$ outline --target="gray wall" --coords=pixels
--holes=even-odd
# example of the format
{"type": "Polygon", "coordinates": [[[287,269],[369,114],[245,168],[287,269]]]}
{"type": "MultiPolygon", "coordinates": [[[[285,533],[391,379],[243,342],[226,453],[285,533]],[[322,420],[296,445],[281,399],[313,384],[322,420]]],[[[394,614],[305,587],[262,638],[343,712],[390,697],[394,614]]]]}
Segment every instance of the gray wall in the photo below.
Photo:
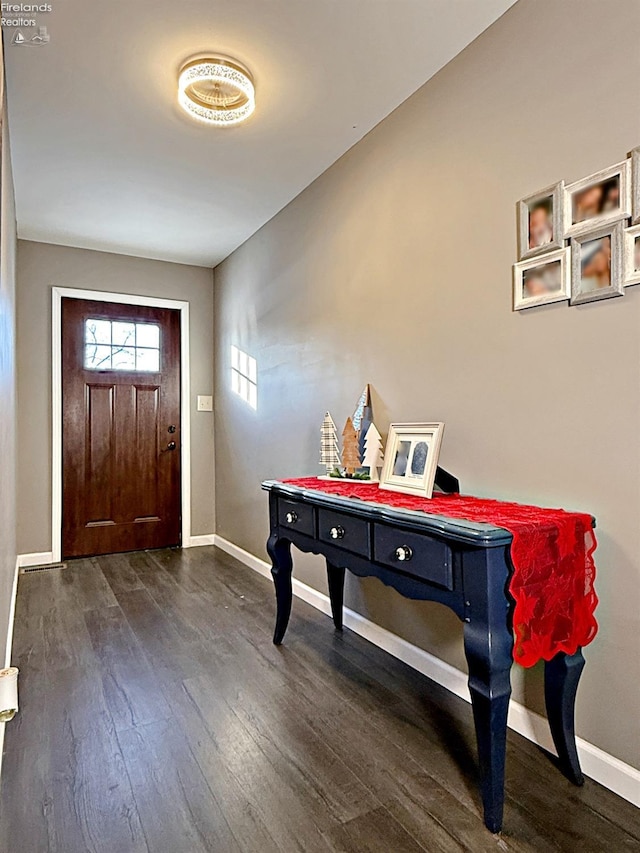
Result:
{"type": "Polygon", "coordinates": [[[18,553],[51,551],[51,287],[56,286],[185,300],[190,303],[191,365],[192,535],[209,534],[214,531],[214,495],[213,414],[194,411],[196,394],[213,394],[213,292],[211,271],[203,268],[19,240],[18,245],[18,306],[17,310],[18,370],[18,421],[20,436],[18,455],[18,553]]]}
{"type": "MultiPolygon", "coordinates": [[[[16,563],[16,509],[15,504],[16,484],[16,394],[15,315],[15,289],[16,224],[8,129],[3,109],[2,124],[2,164],[1,177],[0,294],[0,665],[4,666],[10,603],[16,563]]],[[[0,92],[3,85],[0,79],[0,92]]]]}
{"type": "MultiPolygon", "coordinates": [[[[577,709],[578,734],[621,759],[640,768],[640,658],[629,651],[640,635],[640,287],[630,289],[624,298],[570,309],[562,305],[516,314],[511,311],[511,267],[516,255],[515,203],[521,197],[561,178],[572,181],[623,159],[640,141],[638,82],[640,78],[640,3],[634,0],[522,0],[215,270],[217,524],[218,534],[264,558],[267,529],[266,497],[259,489],[261,479],[317,473],[319,429],[326,407],[342,425],[366,381],[374,385],[374,416],[383,431],[390,421],[443,420],[447,424],[441,460],[470,493],[589,511],[598,516],[598,579],[600,635],[589,648],[577,709]],[[229,391],[229,347],[233,342],[257,358],[259,367],[259,409],[254,413],[229,391]]],[[[408,602],[375,581],[349,580],[348,604],[380,624],[463,669],[460,625],[454,616],[435,604],[408,602]]],[[[541,708],[540,667],[515,673],[515,696],[535,709],[541,708]]],[[[296,575],[318,589],[326,589],[322,562],[310,556],[297,560],[296,575]]]]}

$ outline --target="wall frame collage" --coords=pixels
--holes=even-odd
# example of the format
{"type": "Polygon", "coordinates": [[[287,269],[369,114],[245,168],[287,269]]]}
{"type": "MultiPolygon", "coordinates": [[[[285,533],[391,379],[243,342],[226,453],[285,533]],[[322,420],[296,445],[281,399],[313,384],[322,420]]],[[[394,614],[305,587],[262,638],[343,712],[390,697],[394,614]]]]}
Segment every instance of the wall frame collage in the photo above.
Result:
{"type": "Polygon", "coordinates": [[[625,160],[570,184],[560,181],[521,199],[517,204],[518,226],[518,262],[513,265],[513,307],[514,311],[559,302],[567,302],[572,306],[625,295],[625,288],[640,283],[640,147],[636,147],[625,160]]]}

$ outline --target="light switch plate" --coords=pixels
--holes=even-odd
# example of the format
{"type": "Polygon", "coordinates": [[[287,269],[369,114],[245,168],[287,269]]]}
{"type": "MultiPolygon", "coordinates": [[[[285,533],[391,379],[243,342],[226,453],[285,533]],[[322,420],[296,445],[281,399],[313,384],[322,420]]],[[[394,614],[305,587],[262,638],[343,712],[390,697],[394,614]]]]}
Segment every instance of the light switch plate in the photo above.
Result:
{"type": "Polygon", "coordinates": [[[209,395],[197,395],[197,411],[209,412],[213,412],[213,397],[209,395]]]}

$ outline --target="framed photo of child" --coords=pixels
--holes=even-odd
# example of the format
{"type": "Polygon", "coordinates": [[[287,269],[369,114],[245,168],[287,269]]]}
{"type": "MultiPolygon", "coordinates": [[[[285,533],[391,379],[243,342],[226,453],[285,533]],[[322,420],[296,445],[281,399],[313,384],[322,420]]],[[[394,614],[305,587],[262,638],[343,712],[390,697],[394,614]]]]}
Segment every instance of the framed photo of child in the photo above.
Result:
{"type": "Polygon", "coordinates": [[[541,252],[563,247],[563,239],[564,235],[563,218],[564,211],[563,200],[564,182],[561,181],[518,201],[518,224],[519,260],[533,256],[541,252]]]}
{"type": "Polygon", "coordinates": [[[565,237],[579,236],[601,227],[607,226],[631,216],[631,178],[630,159],[622,162],[566,186],[564,199],[565,237]]]}
{"type": "Polygon", "coordinates": [[[513,310],[520,310],[561,301],[567,301],[570,297],[570,289],[569,248],[563,248],[516,264],[513,268],[513,310]]]}
{"type": "Polygon", "coordinates": [[[619,222],[614,225],[606,226],[573,238],[571,242],[572,269],[571,280],[571,306],[618,296],[624,295],[623,223],[619,222]]]}

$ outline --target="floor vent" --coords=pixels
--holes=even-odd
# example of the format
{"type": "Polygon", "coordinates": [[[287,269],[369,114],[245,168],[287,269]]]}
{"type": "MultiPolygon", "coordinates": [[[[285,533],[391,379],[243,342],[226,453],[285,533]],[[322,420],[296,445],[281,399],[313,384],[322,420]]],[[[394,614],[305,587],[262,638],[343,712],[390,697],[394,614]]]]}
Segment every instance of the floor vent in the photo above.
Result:
{"type": "Polygon", "coordinates": [[[19,570],[19,574],[23,574],[39,572],[45,572],[53,570],[59,570],[67,568],[67,564],[63,562],[61,563],[56,563],[44,565],[36,566],[23,567],[19,570]]]}

